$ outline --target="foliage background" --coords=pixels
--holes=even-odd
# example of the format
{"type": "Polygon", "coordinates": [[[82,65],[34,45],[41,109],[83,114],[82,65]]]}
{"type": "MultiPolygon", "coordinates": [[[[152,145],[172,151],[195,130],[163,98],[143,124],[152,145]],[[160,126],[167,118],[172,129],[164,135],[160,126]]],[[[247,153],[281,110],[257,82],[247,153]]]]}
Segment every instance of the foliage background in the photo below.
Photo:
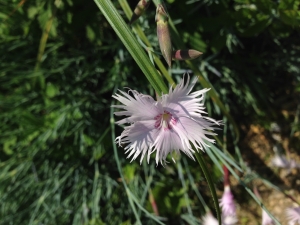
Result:
{"type": "MultiPolygon", "coordinates": [[[[136,220],[131,207],[132,199],[122,184],[116,162],[120,162],[127,186],[137,199],[137,212],[142,224],[156,224],[153,218],[158,218],[143,212],[142,207],[152,214],[151,197],[155,199],[161,216],[166,224],[198,224],[204,210],[197,197],[199,191],[210,206],[211,200],[197,164],[184,156],[177,164],[170,163],[166,168],[160,166],[141,164],[125,159],[122,148],[118,148],[118,158],[113,151],[111,116],[112,94],[119,88],[129,87],[145,93],[154,94],[146,79],[93,1],[67,0],[14,0],[10,1],[0,0],[0,122],[0,224],[133,224],[136,220]]],[[[300,1],[294,0],[273,1],[269,0],[203,0],[169,0],[165,2],[182,39],[188,47],[204,52],[203,57],[196,60],[200,70],[216,89],[222,101],[228,108],[239,127],[248,127],[252,124],[259,124],[269,130],[272,121],[283,124],[287,132],[292,136],[300,130],[296,110],[299,105],[299,86],[300,42],[299,34],[300,16],[300,1]]],[[[152,45],[158,51],[155,23],[155,8],[152,3],[147,12],[138,22],[142,27],[152,45]]],[[[220,135],[227,138],[227,149],[240,161],[235,151],[240,145],[234,143],[231,133],[232,127],[225,125],[228,132],[220,135]]],[[[181,78],[184,71],[191,71],[184,62],[174,62],[171,72],[175,80],[181,78]]],[[[211,100],[207,99],[207,109],[214,118],[224,119],[219,109],[211,100]]],[[[213,174],[217,186],[222,190],[221,173],[212,165],[213,174]]],[[[118,1],[113,1],[121,14],[126,20],[118,1]]],[[[137,2],[132,0],[128,3],[133,9],[137,2]]],[[[116,136],[121,133],[122,127],[116,127],[116,136]]]]}

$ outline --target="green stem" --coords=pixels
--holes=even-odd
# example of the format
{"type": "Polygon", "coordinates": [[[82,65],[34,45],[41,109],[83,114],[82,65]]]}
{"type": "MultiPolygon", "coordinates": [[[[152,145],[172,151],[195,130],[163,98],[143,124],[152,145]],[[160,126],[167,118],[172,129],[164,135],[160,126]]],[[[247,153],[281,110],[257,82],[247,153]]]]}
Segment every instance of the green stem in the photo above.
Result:
{"type": "MultiPolygon", "coordinates": [[[[55,7],[54,9],[51,16],[47,21],[45,25],[43,30],[42,37],[41,37],[38,51],[36,64],[35,65],[34,72],[38,72],[40,69],[41,64],[42,62],[42,58],[44,54],[50,31],[52,26],[53,21],[55,17],[56,11],[55,7]]],[[[41,89],[44,89],[45,87],[45,79],[42,73],[38,73],[38,76],[33,78],[33,86],[35,86],[37,81],[38,81],[41,89]]]]}
{"type": "MultiPolygon", "coordinates": [[[[228,119],[232,125],[234,129],[236,142],[238,141],[240,135],[239,132],[237,125],[225,106],[220,99],[216,91],[211,83],[203,76],[195,62],[196,61],[188,61],[186,60],[187,65],[191,68],[196,76],[198,76],[199,81],[203,87],[212,89],[208,92],[208,94],[215,103],[221,110],[223,113],[228,119]]],[[[185,45],[176,28],[169,14],[169,23],[171,30],[170,29],[171,32],[172,42],[176,45],[178,49],[186,49],[185,45]]],[[[155,5],[159,4],[160,0],[154,0],[155,5]]]]}
{"type": "Polygon", "coordinates": [[[217,216],[219,224],[219,225],[223,224],[221,222],[221,212],[219,207],[218,200],[216,192],[212,179],[205,162],[203,158],[202,152],[200,152],[195,154],[198,162],[201,168],[208,183],[208,185],[210,189],[211,195],[212,193],[213,200],[217,214],[217,216]]]}
{"type": "Polygon", "coordinates": [[[161,77],[155,68],[151,63],[148,57],[142,48],[138,43],[128,26],[122,18],[110,0],[94,0],[94,1],[118,36],[132,56],[143,72],[156,92],[160,94],[161,93],[167,93],[168,89],[161,77]]]}
{"type": "MultiPolygon", "coordinates": [[[[166,79],[169,83],[171,85],[174,87],[175,87],[175,83],[174,81],[168,72],[168,71],[159,58],[155,54],[154,57],[154,61],[157,66],[162,74],[166,79]]],[[[151,44],[147,38],[141,27],[136,23],[135,22],[132,26],[134,31],[145,44],[147,46],[150,48],[152,48],[151,44]]],[[[119,3],[125,14],[128,19],[130,19],[133,12],[132,11],[128,4],[127,0],[119,0],[119,3]]]]}
{"type": "MultiPolygon", "coordinates": [[[[138,214],[135,206],[131,197],[130,192],[125,181],[125,179],[122,170],[120,161],[118,156],[116,144],[114,143],[115,141],[115,123],[113,115],[113,107],[111,107],[110,114],[111,136],[113,144],[113,148],[115,160],[117,165],[117,168],[121,177],[122,182],[125,190],[128,197],[129,203],[132,209],[134,215],[136,219],[136,223],[140,225],[142,224],[140,220],[140,216],[138,214]]],[[[116,89],[116,87],[114,91],[115,93],[116,89]]]]}

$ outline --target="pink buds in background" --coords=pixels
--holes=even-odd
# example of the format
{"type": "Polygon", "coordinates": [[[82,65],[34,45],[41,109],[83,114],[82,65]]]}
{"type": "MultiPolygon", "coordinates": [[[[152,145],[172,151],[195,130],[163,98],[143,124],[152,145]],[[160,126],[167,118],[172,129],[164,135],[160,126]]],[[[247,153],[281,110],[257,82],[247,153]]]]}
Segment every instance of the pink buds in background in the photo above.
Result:
{"type": "Polygon", "coordinates": [[[202,54],[203,54],[203,53],[196,50],[190,49],[186,50],[177,50],[172,52],[172,59],[175,60],[189,60],[197,58],[202,54]]]}
{"type": "Polygon", "coordinates": [[[229,172],[226,166],[223,166],[224,174],[224,192],[221,199],[219,200],[220,202],[220,206],[222,210],[222,218],[223,224],[230,225],[236,224],[238,221],[236,213],[236,206],[234,201],[234,197],[232,193],[231,193],[229,177],[229,172]]]}
{"type": "Polygon", "coordinates": [[[131,18],[130,23],[131,24],[135,21],[143,14],[150,4],[150,0],[140,0],[136,6],[134,10],[133,14],[131,18]]]}

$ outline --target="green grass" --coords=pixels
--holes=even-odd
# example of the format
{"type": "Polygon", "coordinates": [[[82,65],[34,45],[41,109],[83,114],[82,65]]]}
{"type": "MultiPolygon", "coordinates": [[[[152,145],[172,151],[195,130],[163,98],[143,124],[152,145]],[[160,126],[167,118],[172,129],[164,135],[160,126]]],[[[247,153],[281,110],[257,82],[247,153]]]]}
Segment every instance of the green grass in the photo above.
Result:
{"type": "MultiPolygon", "coordinates": [[[[213,202],[199,165],[183,155],[178,158],[177,164],[169,163],[166,168],[154,165],[154,160],[150,164],[135,162],[129,163],[122,148],[117,148],[111,138],[119,135],[123,128],[112,126],[111,105],[113,92],[126,87],[154,96],[154,90],[139,67],[94,2],[74,0],[60,1],[0,1],[0,186],[0,224],[82,224],[86,225],[111,224],[157,224],[201,224],[199,219],[205,212],[205,204],[213,208],[213,202]],[[159,216],[154,215],[149,198],[151,192],[159,210],[159,216]]],[[[295,103],[288,93],[299,93],[299,24],[298,1],[289,2],[251,1],[252,6],[240,1],[174,1],[165,1],[177,31],[174,47],[179,49],[178,38],[186,47],[204,51],[203,57],[190,63],[176,61],[168,72],[176,82],[182,77],[181,71],[191,70],[192,75],[201,73],[203,79],[213,88],[223,107],[211,98],[207,98],[206,107],[211,117],[226,121],[224,131],[219,131],[220,144],[210,151],[206,160],[217,188],[221,190],[222,175],[219,170],[222,160],[233,168],[247,169],[239,152],[234,127],[225,112],[234,120],[238,128],[254,123],[268,128],[271,122],[280,120],[288,124],[292,133],[300,132],[297,117],[283,118],[280,112],[288,102],[295,103]]],[[[166,67],[161,55],[155,53],[159,50],[154,19],[155,8],[152,2],[145,15],[138,22],[149,43],[154,48],[154,57],[160,57],[166,67]]],[[[121,16],[128,21],[118,1],[113,2],[121,16]]],[[[133,35],[146,42],[139,31],[133,35]]],[[[137,1],[129,1],[131,9],[137,1]]],[[[203,88],[202,83],[197,85],[196,89],[203,88]]],[[[161,64],[162,75],[166,72],[161,64]]],[[[250,186],[245,180],[240,181],[246,185],[250,186]]],[[[135,38],[132,42],[139,43],[135,38]]]]}

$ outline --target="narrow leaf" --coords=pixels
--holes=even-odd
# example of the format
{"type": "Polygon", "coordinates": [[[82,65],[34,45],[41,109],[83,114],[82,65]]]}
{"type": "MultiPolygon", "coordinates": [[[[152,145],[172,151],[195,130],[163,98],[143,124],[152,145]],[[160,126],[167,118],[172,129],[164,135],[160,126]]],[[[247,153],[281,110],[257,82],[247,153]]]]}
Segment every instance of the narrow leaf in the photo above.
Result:
{"type": "Polygon", "coordinates": [[[203,156],[201,152],[195,154],[199,164],[204,174],[209,186],[213,199],[213,200],[217,214],[219,225],[221,225],[221,212],[219,207],[218,200],[216,192],[212,179],[205,162],[203,158],[203,156]]]}
{"type": "Polygon", "coordinates": [[[94,0],[96,4],[99,8],[110,24],[115,31],[118,36],[132,56],[143,72],[149,81],[150,83],[157,93],[167,93],[168,89],[161,77],[155,68],[151,63],[149,59],[146,54],[142,48],[138,43],[128,26],[118,12],[110,0],[94,0]]]}

